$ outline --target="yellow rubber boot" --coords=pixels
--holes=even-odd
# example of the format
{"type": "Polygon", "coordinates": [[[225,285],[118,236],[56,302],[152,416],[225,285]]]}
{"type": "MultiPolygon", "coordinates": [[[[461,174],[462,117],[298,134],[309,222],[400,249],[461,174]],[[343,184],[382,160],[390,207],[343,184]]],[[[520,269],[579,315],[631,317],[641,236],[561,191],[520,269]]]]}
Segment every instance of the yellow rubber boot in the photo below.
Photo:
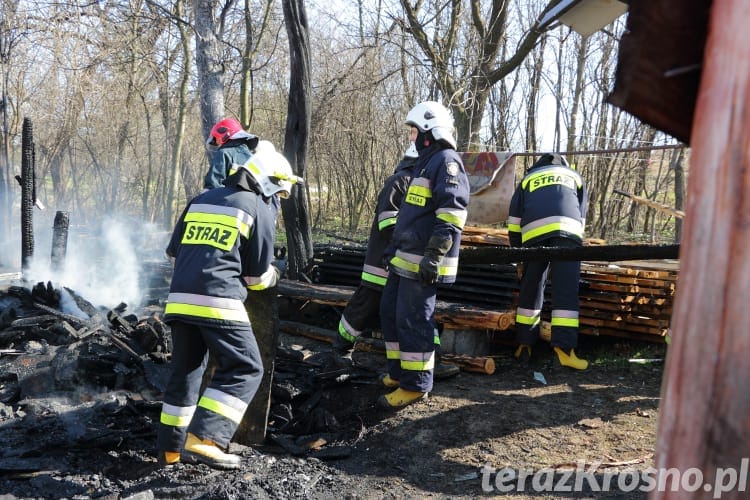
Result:
{"type": "Polygon", "coordinates": [[[574,349],[571,349],[569,354],[562,349],[558,347],[554,347],[555,352],[560,365],[569,367],[578,370],[586,370],[588,367],[588,361],[578,358],[575,353],[574,349]]]}
{"type": "Polygon", "coordinates": [[[185,458],[194,461],[205,464],[213,468],[222,469],[235,469],[239,468],[241,464],[241,458],[237,455],[226,453],[217,446],[213,441],[207,440],[202,440],[193,434],[188,433],[184,451],[185,458]]]}
{"type": "Polygon", "coordinates": [[[175,452],[168,451],[164,452],[160,452],[158,459],[159,466],[164,466],[173,465],[180,462],[181,457],[180,452],[175,452]]]}
{"type": "Polygon", "coordinates": [[[379,382],[384,386],[388,388],[394,388],[399,387],[399,381],[391,378],[389,374],[381,374],[378,378],[379,382]]]}
{"type": "Polygon", "coordinates": [[[398,409],[420,401],[424,400],[428,397],[428,393],[406,390],[401,387],[390,393],[379,397],[378,400],[378,405],[388,409],[398,409]]]}

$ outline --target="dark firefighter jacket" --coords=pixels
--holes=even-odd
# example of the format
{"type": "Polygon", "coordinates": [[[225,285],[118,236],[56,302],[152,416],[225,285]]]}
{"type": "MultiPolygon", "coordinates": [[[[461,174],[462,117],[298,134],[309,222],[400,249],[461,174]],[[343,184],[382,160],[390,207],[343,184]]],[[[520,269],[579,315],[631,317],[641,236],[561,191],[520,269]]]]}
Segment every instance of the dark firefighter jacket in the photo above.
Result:
{"type": "Polygon", "coordinates": [[[388,272],[384,267],[383,257],[386,249],[391,240],[398,213],[409,184],[412,179],[416,158],[405,156],[398,165],[394,173],[387,178],[378,196],[376,212],[372,222],[361,280],[362,285],[373,289],[382,290],[386,281],[388,272]]]}
{"type": "Polygon", "coordinates": [[[545,240],[555,237],[564,237],[582,243],[586,212],[587,198],[585,183],[579,174],[567,166],[551,163],[555,155],[544,155],[530,168],[516,188],[510,204],[508,223],[509,238],[511,246],[534,246],[545,240]]]}
{"type": "Polygon", "coordinates": [[[453,149],[445,147],[438,142],[420,151],[414,170],[414,176],[409,186],[398,215],[389,252],[394,252],[395,256],[390,261],[391,269],[398,275],[412,279],[418,279],[419,264],[432,235],[451,242],[451,246],[440,262],[438,268],[438,283],[455,283],[458,266],[461,233],[466,222],[470,188],[465,169],[459,154],[453,149]]]}
{"type": "Polygon", "coordinates": [[[165,321],[180,319],[190,322],[218,327],[230,327],[236,323],[250,323],[244,304],[248,289],[259,290],[275,286],[279,274],[272,264],[274,257],[275,220],[276,212],[272,204],[252,189],[255,182],[246,170],[242,169],[225,180],[226,186],[206,191],[191,200],[178,221],[167,249],[167,254],[176,260],[170,291],[165,309],[165,321]]]}
{"type": "Polygon", "coordinates": [[[259,138],[255,136],[251,138],[243,138],[230,140],[216,150],[212,156],[209,169],[204,179],[204,189],[211,189],[223,186],[225,179],[231,175],[250,158],[259,142],[259,138]]]}

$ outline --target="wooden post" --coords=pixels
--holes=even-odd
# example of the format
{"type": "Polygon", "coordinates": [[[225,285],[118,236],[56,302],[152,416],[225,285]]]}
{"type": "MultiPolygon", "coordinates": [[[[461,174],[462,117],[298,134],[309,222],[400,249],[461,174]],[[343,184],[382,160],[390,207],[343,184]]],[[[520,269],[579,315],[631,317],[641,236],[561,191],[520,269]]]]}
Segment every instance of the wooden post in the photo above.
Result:
{"type": "MultiPolygon", "coordinates": [[[[732,467],[742,481],[743,460],[747,483],[747,460],[750,454],[750,340],[747,310],[750,303],[750,35],[746,27],[750,14],[750,3],[745,0],[714,0],[711,7],[708,36],[704,51],[701,81],[691,135],[692,150],[685,223],[681,251],[681,270],[672,319],[673,339],[669,348],[663,383],[656,448],[656,468],[676,468],[683,474],[693,466],[701,470],[704,479],[697,491],[653,491],[651,499],[717,498],[716,478],[728,484],[732,478],[724,471],[732,467]],[[703,484],[712,486],[708,492],[703,484]]],[[[747,498],[747,485],[723,494],[720,498],[747,498]]]]}
{"type": "Polygon", "coordinates": [[[267,421],[270,408],[271,392],[274,369],[274,361],[277,349],[279,328],[277,289],[273,288],[260,291],[249,291],[246,305],[255,337],[259,348],[264,369],[263,377],[259,388],[247,409],[240,425],[234,437],[234,441],[247,446],[252,445],[262,444],[266,438],[267,421]]]}

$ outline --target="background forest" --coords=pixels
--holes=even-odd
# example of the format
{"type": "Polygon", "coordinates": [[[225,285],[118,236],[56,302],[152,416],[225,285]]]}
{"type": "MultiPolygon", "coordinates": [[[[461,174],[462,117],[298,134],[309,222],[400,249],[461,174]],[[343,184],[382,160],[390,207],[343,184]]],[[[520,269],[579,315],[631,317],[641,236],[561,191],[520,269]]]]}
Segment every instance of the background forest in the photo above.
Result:
{"type": "MultiPolygon", "coordinates": [[[[536,20],[560,0],[296,0],[308,13],[312,104],[305,184],[313,233],[364,238],[377,191],[406,148],[405,114],[419,100],[438,100],[452,107],[460,150],[525,152],[565,151],[589,184],[590,197],[587,236],[615,241],[674,242],[679,236],[679,220],[612,192],[617,189],[682,209],[688,149],[606,102],[617,66],[617,42],[624,28],[625,16],[586,38],[561,25],[540,27],[536,20]]],[[[72,224],[87,226],[108,213],[167,231],[187,200],[199,192],[208,163],[199,82],[212,81],[220,90],[220,115],[238,117],[248,130],[271,141],[282,151],[289,94],[290,57],[281,0],[0,0],[0,210],[2,225],[1,262],[18,227],[21,130],[26,117],[33,123],[38,198],[47,206],[45,218],[57,211],[69,211],[72,224]],[[206,44],[211,43],[213,65],[205,60],[206,44]]],[[[530,154],[517,161],[517,179],[533,158],[530,154]]]]}

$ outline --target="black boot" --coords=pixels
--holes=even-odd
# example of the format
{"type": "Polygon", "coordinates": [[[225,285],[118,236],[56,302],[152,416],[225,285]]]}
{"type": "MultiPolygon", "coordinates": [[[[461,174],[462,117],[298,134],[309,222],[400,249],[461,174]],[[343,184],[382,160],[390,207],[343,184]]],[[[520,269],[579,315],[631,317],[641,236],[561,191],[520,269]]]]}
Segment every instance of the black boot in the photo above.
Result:
{"type": "Polygon", "coordinates": [[[348,341],[339,335],[336,338],[333,343],[334,357],[334,363],[341,368],[353,367],[353,360],[352,356],[354,351],[354,343],[348,341]]]}
{"type": "Polygon", "coordinates": [[[453,363],[447,362],[443,360],[439,347],[436,351],[436,359],[435,366],[433,372],[433,378],[436,380],[443,380],[454,376],[458,374],[460,370],[459,366],[453,363]]]}

